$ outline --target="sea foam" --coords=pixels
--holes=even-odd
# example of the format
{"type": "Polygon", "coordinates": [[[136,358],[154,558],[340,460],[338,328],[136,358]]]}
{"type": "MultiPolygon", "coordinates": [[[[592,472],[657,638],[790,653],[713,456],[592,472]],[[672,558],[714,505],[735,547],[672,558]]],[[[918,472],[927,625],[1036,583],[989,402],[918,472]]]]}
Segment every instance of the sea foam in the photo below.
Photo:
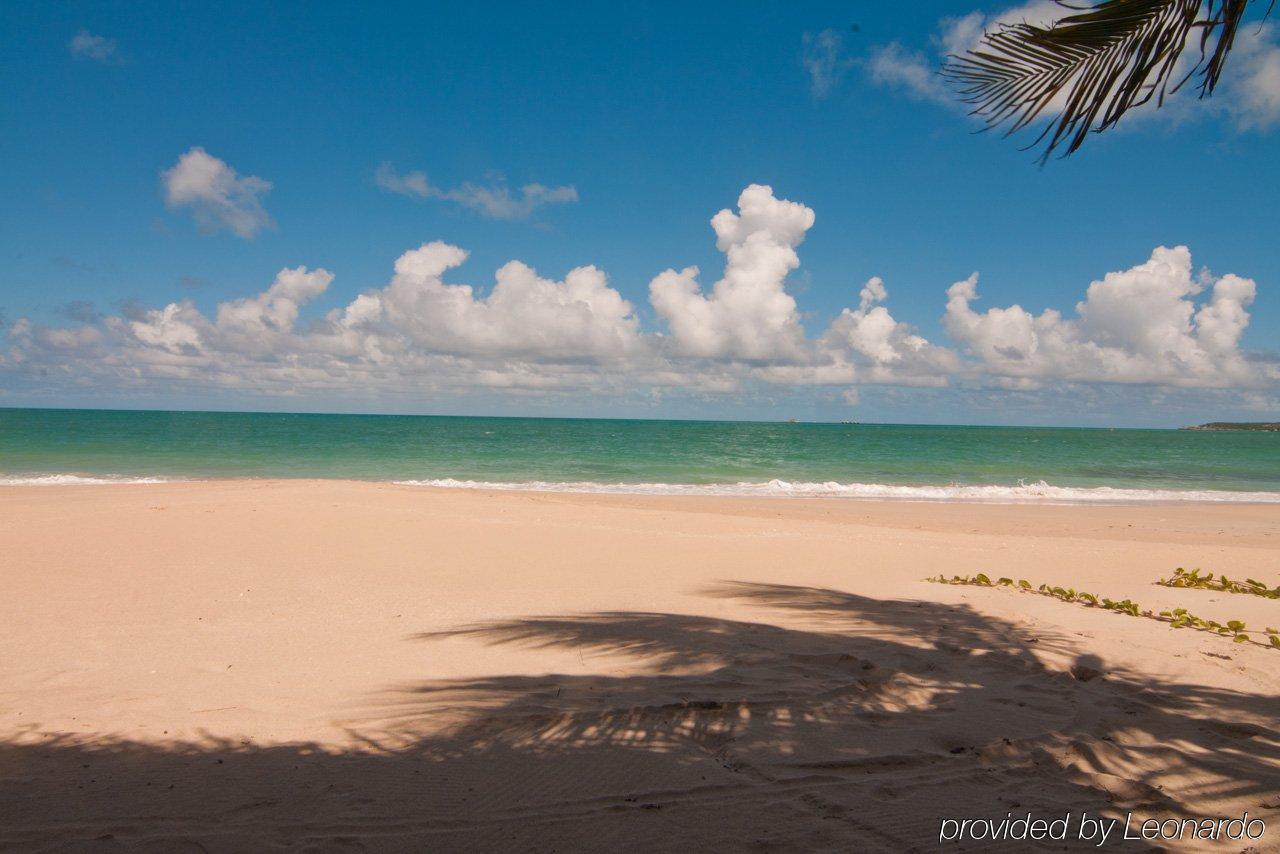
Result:
{"type": "MultiPolygon", "coordinates": [[[[399,485],[456,489],[634,495],[826,498],[955,502],[1015,503],[1135,503],[1194,502],[1280,504],[1280,492],[1119,488],[1115,487],[1071,487],[1051,485],[1044,481],[1011,485],[912,485],[872,483],[796,482],[779,479],[757,482],[694,484],[666,483],[610,483],[587,481],[490,481],[447,478],[392,480],[399,485]]],[[[127,485],[170,483],[176,478],[153,476],[54,474],[0,474],[0,486],[127,485]]]]}
{"type": "Polygon", "coordinates": [[[496,482],[443,478],[394,481],[402,485],[465,489],[614,494],[659,495],[881,499],[927,501],[955,501],[1001,503],[1043,502],[1048,503],[1212,502],[1229,503],[1280,503],[1280,492],[1253,492],[1202,490],[1142,489],[1106,487],[1068,487],[1051,485],[1043,481],[1015,485],[910,485],[863,483],[769,481],[710,484],[560,482],[535,481],[525,482],[496,482]]]}
{"type": "Polygon", "coordinates": [[[113,485],[154,484],[170,482],[170,479],[157,477],[132,477],[120,475],[104,475],[86,476],[71,474],[53,474],[7,475],[0,474],[0,485],[25,485],[39,486],[78,485],[113,485]]]}

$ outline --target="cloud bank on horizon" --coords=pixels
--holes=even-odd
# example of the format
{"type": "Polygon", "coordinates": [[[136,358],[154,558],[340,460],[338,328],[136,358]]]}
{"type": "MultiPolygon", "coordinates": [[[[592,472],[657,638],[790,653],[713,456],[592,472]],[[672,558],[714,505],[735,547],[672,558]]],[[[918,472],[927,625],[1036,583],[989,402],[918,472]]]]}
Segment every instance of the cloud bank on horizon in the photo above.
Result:
{"type": "MultiPolygon", "coordinates": [[[[648,299],[663,329],[644,329],[635,307],[609,284],[605,271],[588,264],[553,280],[516,259],[500,267],[488,292],[448,280],[469,256],[465,249],[434,240],[400,255],[387,285],[361,293],[344,306],[304,321],[304,307],[327,291],[335,275],[326,269],[284,268],[261,293],[220,303],[210,317],[187,299],[107,316],[81,311],[72,326],[49,326],[21,317],[10,323],[0,355],[0,372],[36,380],[45,388],[106,387],[115,388],[224,389],[269,395],[462,393],[478,389],[619,396],[672,393],[725,395],[783,386],[822,387],[856,401],[858,386],[965,387],[1030,390],[1063,383],[1236,390],[1271,396],[1280,384],[1280,361],[1240,348],[1256,289],[1255,281],[1233,274],[1195,273],[1187,246],[1155,247],[1148,259],[1088,284],[1071,313],[1050,309],[1035,316],[1018,305],[980,309],[977,272],[946,289],[943,319],[947,342],[929,341],[888,310],[888,286],[877,276],[817,335],[808,337],[786,279],[800,266],[799,248],[817,216],[807,205],[778,198],[770,186],[754,184],[741,191],[736,210],[723,209],[710,220],[718,250],[726,256],[722,276],[705,289],[697,267],[669,268],[651,279],[648,299]]],[[[221,161],[193,148],[165,177],[200,214],[239,234],[252,234],[265,215],[255,205],[260,178],[241,178],[221,161]]]]}

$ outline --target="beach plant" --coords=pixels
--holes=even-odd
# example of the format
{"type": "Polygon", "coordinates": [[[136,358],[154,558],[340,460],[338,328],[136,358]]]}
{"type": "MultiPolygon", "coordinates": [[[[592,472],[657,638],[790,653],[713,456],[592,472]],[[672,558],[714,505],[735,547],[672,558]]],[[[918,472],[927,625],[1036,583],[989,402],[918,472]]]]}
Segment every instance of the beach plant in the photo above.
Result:
{"type": "Polygon", "coordinates": [[[1254,595],[1272,599],[1280,599],[1280,585],[1270,589],[1265,583],[1252,578],[1247,578],[1242,582],[1230,579],[1224,573],[1216,576],[1211,572],[1202,575],[1199,567],[1188,572],[1183,567],[1178,567],[1171,578],[1161,579],[1155,583],[1163,586],[1181,588],[1194,588],[1238,594],[1254,595]]]}
{"type": "Polygon", "coordinates": [[[1233,620],[1223,623],[1192,614],[1185,608],[1158,611],[1145,609],[1130,599],[1117,600],[1094,593],[1067,587],[1045,584],[1034,586],[1027,580],[1001,577],[994,581],[983,572],[970,576],[953,575],[949,578],[943,574],[925,579],[933,583],[987,587],[1005,587],[1026,593],[1032,593],[1086,606],[1100,608],[1134,617],[1140,617],[1168,623],[1171,628],[1204,631],[1230,638],[1236,643],[1252,643],[1280,650],[1280,632],[1268,626],[1263,633],[1268,638],[1265,643],[1253,638],[1244,621],[1233,620]]]}

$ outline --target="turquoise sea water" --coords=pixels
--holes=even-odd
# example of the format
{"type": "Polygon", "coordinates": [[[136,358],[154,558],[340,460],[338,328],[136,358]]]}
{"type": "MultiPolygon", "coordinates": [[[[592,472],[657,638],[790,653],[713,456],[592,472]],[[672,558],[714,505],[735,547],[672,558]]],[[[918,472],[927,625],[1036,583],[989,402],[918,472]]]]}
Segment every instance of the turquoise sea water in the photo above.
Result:
{"type": "Polygon", "coordinates": [[[332,478],[407,481],[436,485],[611,491],[991,499],[1191,498],[1280,501],[1280,434],[1091,429],[506,418],[70,410],[0,409],[0,483],[40,483],[199,478],[332,478]]]}

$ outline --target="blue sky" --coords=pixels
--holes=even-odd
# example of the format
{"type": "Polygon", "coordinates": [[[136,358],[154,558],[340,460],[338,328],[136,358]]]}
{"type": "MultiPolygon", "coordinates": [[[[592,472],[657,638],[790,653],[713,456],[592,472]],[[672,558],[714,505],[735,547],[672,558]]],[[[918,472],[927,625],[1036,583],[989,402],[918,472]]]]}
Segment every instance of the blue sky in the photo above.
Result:
{"type": "MultiPolygon", "coordinates": [[[[0,333],[0,404],[146,406],[757,417],[1060,423],[1179,423],[1201,417],[1276,417],[1275,354],[1280,348],[1280,263],[1273,201],[1280,186],[1274,116],[1247,112],[1233,91],[1207,107],[1184,96],[1168,116],[1144,116],[1090,141],[1078,155],[1040,167],[1017,143],[984,133],[934,91],[902,83],[885,57],[932,62],[955,20],[1013,5],[939,2],[923,4],[808,4],[802,9],[732,5],[562,5],[555,10],[486,5],[30,4],[6,8],[0,69],[0,309],[9,325],[25,318],[36,338],[0,333]],[[282,357],[234,353],[234,371],[209,349],[211,330],[164,368],[124,347],[140,346],[128,324],[183,299],[210,321],[219,304],[265,291],[282,268],[324,268],[333,282],[300,306],[296,331],[389,282],[396,258],[432,240],[471,252],[444,280],[473,284],[483,298],[502,264],[517,258],[554,282],[581,265],[595,265],[633,309],[637,335],[663,332],[668,381],[614,361],[584,373],[574,366],[606,358],[596,349],[475,351],[417,336],[425,360],[448,356],[449,380],[420,382],[397,368],[384,390],[361,372],[345,383],[262,376],[252,364],[282,357]],[[1257,284],[1238,349],[1251,368],[1213,358],[1190,383],[1175,370],[1135,369],[1117,383],[1105,371],[972,367],[979,339],[954,340],[943,320],[948,286],[980,270],[975,311],[1018,304],[1033,315],[1052,307],[1071,317],[1091,282],[1147,262],[1156,246],[1189,246],[1193,270],[1236,274],[1257,284]],[[850,376],[795,385],[760,373],[778,365],[811,369],[827,355],[750,352],[728,342],[702,350],[679,340],[650,299],[650,281],[665,269],[698,265],[704,293],[725,269],[708,220],[754,183],[815,213],[785,283],[807,342],[817,342],[873,275],[882,278],[892,318],[965,364],[930,362],[904,374],[850,362],[850,376]],[[244,236],[201,215],[201,203],[174,203],[161,176],[194,148],[271,187],[255,195],[270,222],[244,236]],[[577,196],[494,217],[465,186],[518,189],[533,182],[577,196]],[[105,331],[84,347],[39,348],[39,330],[74,328],[87,322],[105,331]],[[423,172],[428,192],[391,192],[376,179],[382,165],[395,179],[423,172]],[[925,374],[948,384],[922,389],[925,374]]],[[[1263,31],[1251,63],[1268,68],[1272,34],[1263,31]]],[[[1212,296],[1208,285],[1191,299],[1197,309],[1212,296]]]]}

